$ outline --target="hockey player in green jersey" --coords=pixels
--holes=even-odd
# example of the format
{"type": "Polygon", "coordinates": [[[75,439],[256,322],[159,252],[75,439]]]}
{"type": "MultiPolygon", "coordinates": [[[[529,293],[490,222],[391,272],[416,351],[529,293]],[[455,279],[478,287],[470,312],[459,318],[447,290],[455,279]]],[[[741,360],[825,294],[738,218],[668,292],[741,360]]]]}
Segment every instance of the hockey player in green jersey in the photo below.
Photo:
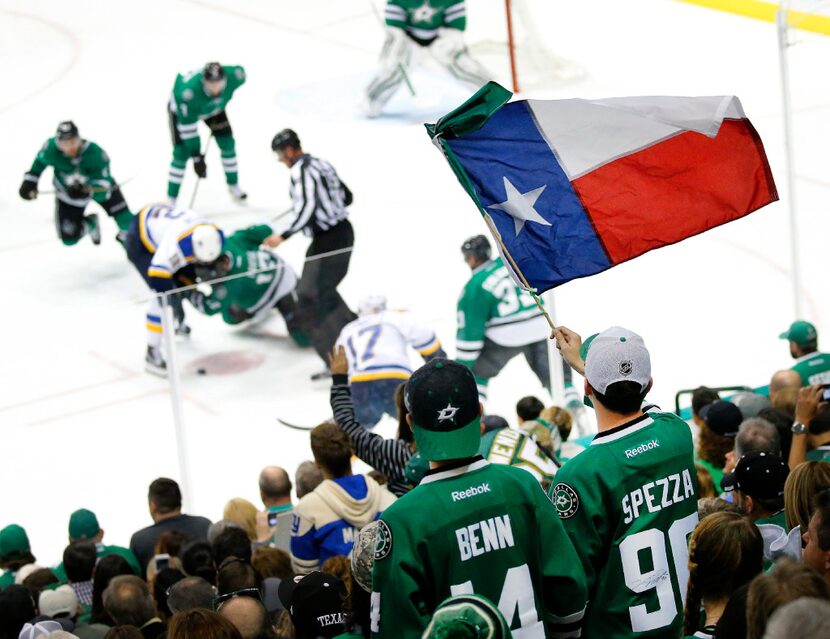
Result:
{"type": "Polygon", "coordinates": [[[466,6],[464,0],[388,0],[385,10],[385,20],[387,35],[380,57],[381,67],[367,89],[365,112],[370,117],[376,117],[407,77],[407,71],[419,49],[426,50],[456,78],[475,91],[491,79],[486,69],[471,56],[464,43],[462,35],[466,27],[466,6]]]}
{"type": "Polygon", "coordinates": [[[546,637],[578,637],[586,603],[585,581],[580,561],[553,508],[533,476],[520,468],[490,463],[479,456],[481,407],[473,375],[467,366],[438,357],[417,370],[406,384],[405,401],[418,450],[429,462],[430,468],[420,484],[386,509],[379,520],[372,580],[371,629],[374,638],[412,639],[421,637],[438,605],[449,596],[475,593],[493,601],[510,624],[513,635],[522,639],[542,639],[546,637]]]}
{"type": "MultiPolygon", "coordinates": [[[[611,639],[640,637],[674,639],[681,634],[688,577],[688,536],[697,523],[697,484],[692,437],[688,425],[673,413],[643,413],[641,405],[652,385],[650,356],[640,335],[616,326],[597,335],[590,344],[584,364],[585,392],[595,407],[599,432],[586,450],[560,467],[549,495],[581,559],[587,578],[589,604],[584,627],[585,636],[611,639]]],[[[579,372],[584,367],[579,353],[581,337],[563,326],[553,332],[563,356],[579,372]]]]}
{"type": "Polygon", "coordinates": [[[110,173],[109,158],[102,148],[95,143],[81,138],[77,127],[71,120],[59,123],[55,136],[45,142],[25,176],[19,191],[20,196],[29,201],[38,196],[38,182],[41,174],[49,166],[53,167],[53,182],[55,189],[55,217],[58,234],[65,245],[74,245],[85,235],[89,235],[95,245],[100,244],[101,236],[98,217],[95,213],[86,214],[85,209],[91,199],[97,202],[115,221],[121,231],[126,231],[129,227],[133,217],[118,186],[110,173]]]}
{"type": "Polygon", "coordinates": [[[242,66],[223,66],[216,62],[209,62],[203,69],[177,75],[172,94],[168,106],[170,129],[174,147],[169,173],[167,194],[171,204],[175,204],[184,175],[188,159],[192,159],[195,172],[199,178],[206,178],[206,166],[198,131],[198,121],[204,121],[219,146],[227,184],[232,197],[237,200],[244,200],[248,195],[238,186],[238,170],[233,132],[226,113],[226,108],[234,93],[247,80],[242,66]]]}

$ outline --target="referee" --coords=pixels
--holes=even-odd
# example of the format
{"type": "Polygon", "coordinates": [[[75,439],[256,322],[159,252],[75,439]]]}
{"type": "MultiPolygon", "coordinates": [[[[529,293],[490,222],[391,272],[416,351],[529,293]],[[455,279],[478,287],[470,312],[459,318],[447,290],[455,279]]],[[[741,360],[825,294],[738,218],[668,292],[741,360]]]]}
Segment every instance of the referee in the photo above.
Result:
{"type": "MultiPolygon", "coordinates": [[[[346,207],[352,203],[352,194],[328,162],[303,152],[298,135],[292,129],[283,129],[272,139],[272,148],[279,160],[289,168],[291,177],[290,193],[295,219],[286,231],[267,240],[268,246],[275,247],[299,231],[311,236],[312,240],[306,254],[307,258],[323,253],[352,248],[354,239],[353,227],[348,220],[346,207]]],[[[298,298],[298,322],[307,330],[313,346],[325,363],[344,325],[356,318],[337,291],[337,287],[347,274],[352,250],[346,250],[339,254],[305,262],[296,291],[298,298]]]]}

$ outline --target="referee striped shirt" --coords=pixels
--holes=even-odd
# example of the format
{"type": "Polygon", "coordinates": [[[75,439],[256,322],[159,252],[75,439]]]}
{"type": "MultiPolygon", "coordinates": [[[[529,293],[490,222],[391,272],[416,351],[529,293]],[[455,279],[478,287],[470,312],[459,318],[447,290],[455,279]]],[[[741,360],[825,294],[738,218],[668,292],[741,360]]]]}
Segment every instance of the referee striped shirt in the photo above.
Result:
{"type": "Polygon", "coordinates": [[[314,235],[328,230],[347,218],[344,186],[333,167],[327,161],[305,154],[291,167],[291,181],[290,192],[295,218],[290,226],[282,235],[284,239],[302,230],[306,235],[314,235]]]}

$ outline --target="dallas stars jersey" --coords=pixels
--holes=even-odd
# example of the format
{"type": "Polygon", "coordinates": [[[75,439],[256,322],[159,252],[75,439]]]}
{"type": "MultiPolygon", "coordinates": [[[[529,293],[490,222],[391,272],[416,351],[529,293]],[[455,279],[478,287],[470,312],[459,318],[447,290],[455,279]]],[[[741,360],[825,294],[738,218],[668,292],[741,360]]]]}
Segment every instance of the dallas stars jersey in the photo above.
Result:
{"type": "Polygon", "coordinates": [[[192,156],[200,153],[200,143],[197,124],[199,120],[204,120],[223,111],[235,92],[246,80],[245,70],[240,66],[223,66],[227,83],[221,94],[215,97],[208,95],[203,88],[203,71],[199,70],[177,75],[168,108],[177,114],[177,130],[182,140],[192,156]]]}
{"type": "Polygon", "coordinates": [[[529,435],[509,428],[503,428],[486,433],[482,437],[478,453],[493,464],[502,464],[521,468],[527,471],[540,483],[544,482],[548,485],[558,470],[557,466],[537,445],[529,435]]]}
{"type": "Polygon", "coordinates": [[[791,367],[795,371],[802,377],[802,385],[806,386],[808,385],[825,384],[830,383],[830,355],[822,353],[814,352],[797,359],[795,364],[791,367]]]}
{"type": "Polygon", "coordinates": [[[388,0],[385,11],[385,22],[389,26],[403,29],[417,41],[427,43],[436,38],[440,28],[445,27],[456,29],[462,32],[466,27],[466,8],[464,0],[388,0]]]}
{"type": "Polygon", "coordinates": [[[77,156],[72,158],[61,151],[55,138],[50,138],[44,143],[27,173],[27,177],[36,181],[44,170],[49,166],[53,167],[56,196],[59,200],[72,204],[82,205],[89,199],[73,200],[66,192],[67,188],[74,185],[83,185],[96,190],[90,195],[97,203],[102,203],[109,199],[114,182],[110,172],[110,161],[108,156],[100,146],[93,142],[84,140],[77,156]]]}
{"type": "Polygon", "coordinates": [[[550,497],[582,561],[586,575],[590,602],[585,624],[585,635],[589,637],[618,638],[645,637],[676,638],[681,633],[688,574],[688,536],[697,523],[697,483],[691,433],[686,423],[673,414],[654,413],[643,415],[614,429],[597,434],[586,450],[560,467],[550,497]]]}
{"type": "Polygon", "coordinates": [[[372,637],[406,639],[420,637],[436,607],[448,596],[475,593],[496,602],[517,639],[542,639],[547,636],[577,637],[587,601],[584,576],[577,556],[553,508],[534,478],[526,472],[477,458],[429,472],[419,485],[385,510],[380,520],[372,579],[371,612],[372,637]]]}
{"type": "Polygon", "coordinates": [[[524,291],[515,284],[499,256],[476,268],[463,290],[457,305],[457,360],[469,366],[474,363],[484,345],[485,337],[502,346],[521,346],[543,340],[547,337],[549,330],[546,320],[528,292],[524,291]]]}

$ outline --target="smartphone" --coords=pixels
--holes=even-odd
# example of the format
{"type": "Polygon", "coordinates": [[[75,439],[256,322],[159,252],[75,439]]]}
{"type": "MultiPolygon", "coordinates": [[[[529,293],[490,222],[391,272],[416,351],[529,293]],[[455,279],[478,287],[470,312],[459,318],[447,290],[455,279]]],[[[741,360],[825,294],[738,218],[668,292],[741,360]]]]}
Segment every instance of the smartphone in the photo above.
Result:
{"type": "Polygon", "coordinates": [[[170,558],[169,554],[159,554],[154,556],[153,560],[155,564],[156,571],[158,572],[167,568],[170,566],[170,558]]]}
{"type": "Polygon", "coordinates": [[[269,512],[268,515],[268,524],[271,528],[277,525],[278,512],[269,512]]]}
{"type": "Polygon", "coordinates": [[[822,401],[826,401],[824,402],[830,401],[830,384],[826,384],[822,385],[823,390],[822,401]]]}

